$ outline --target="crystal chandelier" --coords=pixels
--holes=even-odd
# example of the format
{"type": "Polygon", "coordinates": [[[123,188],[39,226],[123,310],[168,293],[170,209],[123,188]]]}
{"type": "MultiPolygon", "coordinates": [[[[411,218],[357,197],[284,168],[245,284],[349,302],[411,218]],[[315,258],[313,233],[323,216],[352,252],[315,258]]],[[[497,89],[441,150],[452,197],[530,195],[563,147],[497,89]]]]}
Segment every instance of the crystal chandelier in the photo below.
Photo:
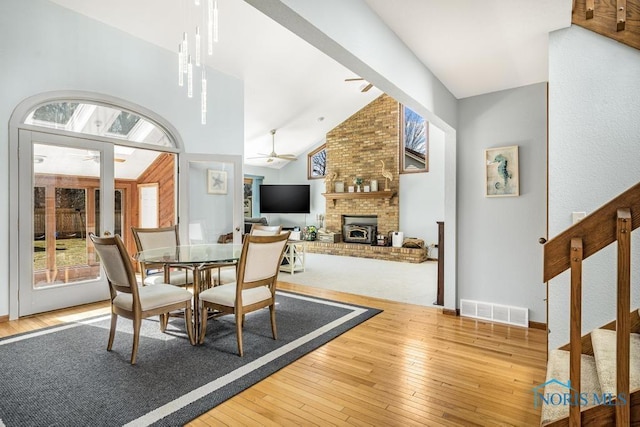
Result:
{"type": "MultiPolygon", "coordinates": [[[[205,66],[202,57],[203,48],[200,29],[200,25],[196,25],[193,37],[193,45],[190,44],[188,31],[183,32],[182,39],[178,46],[178,85],[183,88],[186,80],[187,92],[188,98],[193,98],[194,68],[200,68],[200,75],[201,93],[200,97],[201,105],[201,123],[206,125],[207,109],[207,84],[205,66]],[[193,52],[189,51],[192,46],[193,52]]],[[[206,24],[207,32],[206,36],[207,44],[206,48],[208,55],[213,55],[213,44],[218,42],[218,9],[217,0],[206,0],[206,7],[202,6],[200,0],[193,0],[196,16],[202,17],[202,21],[206,24]]],[[[192,0],[185,0],[189,3],[192,0]]]]}

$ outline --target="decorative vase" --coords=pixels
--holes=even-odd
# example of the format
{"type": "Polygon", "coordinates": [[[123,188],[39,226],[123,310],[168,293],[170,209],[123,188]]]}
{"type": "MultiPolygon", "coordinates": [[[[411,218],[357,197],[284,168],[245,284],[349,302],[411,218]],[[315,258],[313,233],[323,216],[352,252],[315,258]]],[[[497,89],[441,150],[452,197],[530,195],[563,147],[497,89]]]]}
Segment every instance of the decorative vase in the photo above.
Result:
{"type": "Polygon", "coordinates": [[[359,184],[357,187],[357,191],[356,189],[357,192],[361,192],[361,187],[359,184]]]}

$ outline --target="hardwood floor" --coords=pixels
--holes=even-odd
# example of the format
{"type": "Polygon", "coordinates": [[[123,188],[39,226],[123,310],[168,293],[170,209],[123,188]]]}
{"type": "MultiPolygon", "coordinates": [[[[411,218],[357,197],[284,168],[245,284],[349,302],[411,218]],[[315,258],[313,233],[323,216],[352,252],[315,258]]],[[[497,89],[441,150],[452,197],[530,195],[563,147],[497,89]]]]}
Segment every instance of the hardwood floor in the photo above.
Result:
{"type": "MultiPolygon", "coordinates": [[[[253,425],[390,425],[413,426],[460,425],[464,426],[489,425],[538,426],[541,412],[534,407],[531,389],[545,381],[546,361],[546,335],[544,331],[482,322],[442,314],[438,309],[383,300],[280,282],[280,289],[379,308],[385,311],[351,330],[192,421],[188,426],[253,425]]],[[[37,329],[84,317],[108,313],[106,302],[49,313],[0,324],[0,337],[37,329]]]]}

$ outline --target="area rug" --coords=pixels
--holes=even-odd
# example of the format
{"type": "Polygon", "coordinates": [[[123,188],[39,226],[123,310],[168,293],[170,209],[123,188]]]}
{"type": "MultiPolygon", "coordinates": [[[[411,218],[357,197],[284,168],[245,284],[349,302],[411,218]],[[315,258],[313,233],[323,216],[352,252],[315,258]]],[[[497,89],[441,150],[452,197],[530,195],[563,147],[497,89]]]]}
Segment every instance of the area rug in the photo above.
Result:
{"type": "Polygon", "coordinates": [[[247,315],[244,328],[244,357],[237,356],[234,316],[224,316],[208,322],[205,345],[191,347],[184,331],[184,322],[180,319],[173,320],[164,334],[160,332],[157,320],[144,320],[136,366],[129,363],[132,341],[131,321],[120,317],[112,352],[106,352],[109,324],[109,315],[0,339],[0,426],[148,426],[178,426],[184,424],[357,325],[377,314],[380,310],[285,292],[277,291],[277,316],[278,340],[272,340],[268,308],[247,315]]]}

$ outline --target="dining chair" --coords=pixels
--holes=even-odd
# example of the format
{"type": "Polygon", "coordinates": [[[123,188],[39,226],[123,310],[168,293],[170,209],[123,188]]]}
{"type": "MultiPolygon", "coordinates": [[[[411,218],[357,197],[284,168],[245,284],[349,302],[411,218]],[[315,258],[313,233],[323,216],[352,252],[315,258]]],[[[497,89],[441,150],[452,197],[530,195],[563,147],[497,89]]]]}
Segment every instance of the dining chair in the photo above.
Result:
{"type": "Polygon", "coordinates": [[[139,286],[136,279],[134,269],[128,253],[119,235],[107,237],[100,237],[90,234],[90,238],[100,259],[110,290],[111,322],[107,350],[111,351],[115,335],[118,315],[133,320],[133,344],[131,358],[131,364],[135,364],[139,342],[139,337],[142,319],[156,315],[160,316],[160,330],[165,331],[167,317],[170,311],[183,309],[185,313],[185,326],[191,345],[195,344],[195,339],[192,322],[192,311],[191,306],[192,294],[186,289],[167,284],[158,284],[147,286],[139,286]]]}
{"type": "Polygon", "coordinates": [[[280,234],[282,230],[282,226],[272,226],[253,223],[249,234],[254,235],[275,235],[280,234]]]}
{"type": "MultiPolygon", "coordinates": [[[[237,266],[233,265],[234,266],[226,266],[219,267],[217,278],[217,284],[224,284],[231,283],[236,281],[237,273],[237,266]]],[[[273,226],[263,225],[258,223],[254,223],[251,228],[249,234],[254,235],[263,235],[263,236],[280,234],[282,231],[282,226],[273,226]]]]}
{"type": "MultiPolygon", "coordinates": [[[[149,249],[168,247],[175,248],[180,245],[178,228],[177,224],[169,227],[153,228],[131,227],[137,250],[139,252],[149,249]]],[[[141,278],[143,285],[151,285],[161,283],[165,283],[164,272],[164,264],[160,263],[150,263],[140,262],[141,278]]],[[[169,284],[180,286],[184,286],[193,283],[193,276],[192,271],[185,269],[178,269],[172,268],[169,274],[169,284]]]]}
{"type": "Polygon", "coordinates": [[[273,339],[277,339],[277,333],[275,313],[275,295],[277,278],[284,251],[290,233],[289,231],[280,234],[268,236],[262,236],[250,234],[245,236],[237,270],[237,278],[236,282],[218,286],[208,289],[200,293],[203,313],[199,343],[203,343],[206,335],[207,317],[207,310],[211,309],[223,314],[235,314],[237,342],[239,355],[243,356],[243,346],[242,331],[246,314],[262,308],[269,307],[273,339]]]}

